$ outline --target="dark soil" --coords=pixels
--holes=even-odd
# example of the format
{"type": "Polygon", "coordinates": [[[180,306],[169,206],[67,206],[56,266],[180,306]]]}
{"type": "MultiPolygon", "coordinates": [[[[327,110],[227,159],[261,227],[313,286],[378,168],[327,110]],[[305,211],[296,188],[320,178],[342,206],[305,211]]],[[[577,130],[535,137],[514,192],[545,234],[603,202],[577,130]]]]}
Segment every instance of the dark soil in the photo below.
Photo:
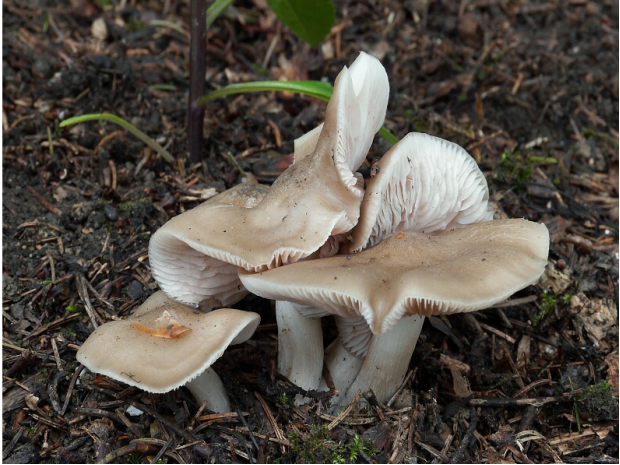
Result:
{"type": "MultiPolygon", "coordinates": [[[[197,205],[212,187],[219,192],[243,180],[228,154],[257,181],[270,184],[292,161],[293,140],[322,121],[325,103],[301,96],[269,93],[231,97],[210,103],[205,122],[204,162],[191,167],[186,161],[186,118],[188,79],[188,2],[6,0],[3,4],[3,456],[5,463],[159,462],[331,462],[618,463],[618,3],[614,1],[381,1],[339,2],[335,28],[322,47],[309,48],[282,26],[261,1],[237,3],[208,30],[207,86],[210,90],[235,82],[270,79],[333,79],[362,49],[382,59],[392,83],[386,126],[400,138],[412,130],[430,133],[463,145],[478,161],[488,177],[493,202],[502,215],[546,223],[551,233],[550,264],[542,281],[519,292],[508,306],[467,315],[428,319],[411,363],[411,374],[393,405],[352,411],[330,430],[324,394],[300,409],[290,403],[298,389],[275,375],[277,336],[270,302],[249,296],[237,307],[261,312],[262,325],[251,340],[228,351],[215,365],[229,391],[235,413],[209,416],[184,389],[155,396],[88,373],[75,361],[75,352],[93,330],[92,319],[102,323],[125,315],[156,289],[147,260],[148,237],[171,217],[197,205]],[[168,148],[178,162],[172,167],[131,135],[108,123],[88,123],[60,130],[59,122],[71,116],[107,111],[123,117],[168,148]],[[168,20],[184,30],[152,25],[151,20],[168,20]],[[130,405],[144,412],[132,417],[130,405]]],[[[378,136],[363,170],[390,147],[378,136]]],[[[326,319],[327,339],[335,335],[326,319]]]]}

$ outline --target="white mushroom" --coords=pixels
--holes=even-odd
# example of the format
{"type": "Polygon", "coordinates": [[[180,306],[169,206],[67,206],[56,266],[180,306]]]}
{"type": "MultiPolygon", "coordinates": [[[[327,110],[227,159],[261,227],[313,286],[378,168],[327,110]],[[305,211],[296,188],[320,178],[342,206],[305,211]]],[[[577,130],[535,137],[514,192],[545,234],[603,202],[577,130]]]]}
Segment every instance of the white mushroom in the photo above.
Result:
{"type": "MultiPolygon", "coordinates": [[[[337,78],[332,98],[327,107],[325,123],[295,142],[295,163],[280,176],[269,190],[264,189],[256,202],[245,204],[217,198],[173,219],[153,235],[149,249],[150,263],[154,277],[169,296],[190,305],[197,305],[206,299],[213,305],[213,297],[221,297],[214,304],[226,305],[244,294],[245,289],[230,276],[231,266],[237,266],[253,271],[272,268],[306,258],[329,256],[337,252],[342,237],[336,237],[351,230],[357,222],[363,190],[363,179],[355,172],[364,160],[375,134],[384,121],[390,87],[384,68],[374,57],[361,53],[350,69],[344,68],[337,78]],[[220,282],[232,296],[219,290],[220,282]]],[[[281,333],[279,357],[280,371],[304,389],[316,389],[321,376],[322,364],[322,336],[320,323],[307,320],[290,309],[284,315],[279,304],[276,308],[278,321],[287,331],[281,333]],[[307,352],[301,353],[297,338],[301,336],[313,355],[306,369],[300,370],[296,361],[307,357],[307,352]],[[291,318],[296,320],[294,328],[290,323],[291,318]]]]}
{"type": "Polygon", "coordinates": [[[96,329],[83,344],[77,354],[77,360],[93,372],[100,373],[122,382],[153,393],[164,393],[182,386],[188,387],[198,402],[206,401],[208,408],[216,412],[230,411],[230,404],[221,380],[210,367],[224,352],[229,345],[239,344],[249,339],[261,320],[256,313],[230,309],[221,309],[206,313],[170,300],[160,291],[149,298],[128,319],[109,322],[96,329]]]}
{"type": "Polygon", "coordinates": [[[193,209],[171,219],[152,236],[149,245],[149,261],[153,276],[165,294],[172,299],[195,307],[201,304],[202,309],[207,311],[213,308],[231,305],[242,299],[247,293],[238,279],[237,266],[213,256],[203,253],[201,246],[204,236],[203,222],[210,217],[211,212],[226,206],[246,209],[254,207],[264,198],[270,187],[250,183],[238,185],[215,196],[193,209]]]}
{"type": "MultiPolygon", "coordinates": [[[[489,307],[537,280],[544,271],[547,260],[549,235],[545,226],[519,219],[478,223],[436,236],[412,232],[401,232],[358,254],[302,262],[286,267],[253,274],[240,270],[241,280],[249,291],[263,297],[313,306],[345,318],[363,316],[374,335],[383,335],[379,339],[389,342],[391,331],[402,318],[413,315],[431,315],[473,311],[489,307]]],[[[388,364],[369,377],[374,380],[368,387],[373,389],[381,402],[398,386],[383,387],[382,380],[402,378],[405,373],[394,375],[387,372],[393,365],[388,364]]],[[[383,350],[383,345],[376,341],[369,346],[368,360],[382,359],[385,355],[372,353],[383,350]]],[[[408,338],[417,339],[417,334],[409,334],[408,338]]],[[[412,327],[420,328],[419,323],[412,322],[412,327]]],[[[410,359],[411,353],[404,357],[410,359]]]]}
{"type": "MultiPolygon", "coordinates": [[[[502,300],[538,279],[546,264],[549,237],[545,226],[522,220],[493,221],[488,206],[488,190],[485,179],[474,161],[462,148],[437,138],[420,134],[409,134],[379,161],[379,172],[368,184],[362,206],[361,218],[353,234],[353,249],[360,250],[372,244],[378,244],[359,253],[299,263],[282,270],[272,270],[256,274],[240,271],[241,280],[250,291],[261,296],[315,307],[343,318],[339,323],[341,334],[335,352],[346,351],[366,357],[357,378],[340,379],[341,386],[351,385],[344,400],[349,400],[358,388],[373,389],[381,401],[386,400],[404,377],[409,360],[422,327],[424,315],[479,310],[502,300]],[[370,337],[362,330],[348,331],[349,323],[357,323],[361,315],[374,335],[370,337]]],[[[355,365],[354,361],[345,368],[350,373],[355,365]]]]}
{"type": "MultiPolygon", "coordinates": [[[[384,68],[375,58],[362,53],[350,69],[344,68],[337,78],[333,95],[326,110],[326,120],[321,129],[312,131],[294,163],[279,177],[270,189],[261,191],[255,202],[245,204],[217,198],[171,220],[153,235],[149,248],[150,262],[155,279],[170,297],[193,306],[215,294],[210,287],[219,280],[233,290],[236,281],[229,277],[229,264],[253,271],[268,269],[294,262],[317,252],[331,236],[350,231],[357,222],[362,194],[355,171],[362,163],[375,134],[384,120],[390,86],[384,68]]],[[[224,295],[222,305],[230,300],[224,295]]]]}

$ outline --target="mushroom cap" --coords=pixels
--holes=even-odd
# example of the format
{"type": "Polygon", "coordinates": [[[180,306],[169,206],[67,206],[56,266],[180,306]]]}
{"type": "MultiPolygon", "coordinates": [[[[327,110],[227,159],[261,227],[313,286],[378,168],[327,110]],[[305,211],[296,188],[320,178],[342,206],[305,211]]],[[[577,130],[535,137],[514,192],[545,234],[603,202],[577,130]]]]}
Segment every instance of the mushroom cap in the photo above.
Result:
{"type": "Polygon", "coordinates": [[[269,190],[268,186],[249,183],[240,184],[217,195],[196,207],[173,218],[169,221],[152,236],[149,245],[149,258],[152,274],[162,290],[172,299],[196,307],[202,302],[204,307],[218,307],[232,305],[248,294],[238,279],[237,266],[205,253],[201,243],[204,239],[203,223],[210,221],[212,212],[227,206],[242,209],[253,208],[261,201],[269,190]]]}
{"type": "Polygon", "coordinates": [[[166,298],[161,290],[152,296],[128,319],[108,322],[95,330],[82,345],[77,354],[77,360],[90,370],[149,392],[162,393],[178,388],[199,375],[213,364],[224,352],[229,345],[238,344],[250,338],[261,320],[258,314],[234,309],[218,309],[207,314],[166,298]],[[173,327],[180,328],[181,336],[166,338],[162,333],[174,331],[173,327]]]}
{"type": "Polygon", "coordinates": [[[400,232],[377,245],[358,254],[301,262],[286,267],[253,274],[240,270],[241,281],[249,291],[263,297],[313,306],[342,317],[364,316],[374,335],[385,333],[404,315],[431,315],[473,311],[485,308],[504,299],[537,280],[545,270],[549,246],[549,233],[544,225],[521,219],[511,219],[472,224],[459,229],[435,236],[414,232],[400,232]]]}
{"type": "MultiPolygon", "coordinates": [[[[154,234],[149,247],[153,275],[167,295],[194,306],[212,292],[208,287],[221,284],[210,277],[217,262],[229,263],[254,272],[295,262],[316,252],[331,236],[350,231],[357,222],[362,194],[355,174],[385,116],[389,87],[386,73],[379,61],[365,54],[361,54],[352,67],[356,71],[354,75],[345,67],[338,77],[326,113],[326,120],[318,137],[312,135],[310,145],[316,144],[314,149],[282,173],[260,202],[251,208],[224,202],[214,202],[201,208],[188,219],[188,214],[179,215],[154,234]],[[162,272],[162,262],[174,270],[162,272]],[[215,263],[204,257],[213,257],[215,263]]],[[[224,267],[216,273],[225,286],[234,286],[235,281],[229,278],[230,267],[224,267]]]]}
{"type": "Polygon", "coordinates": [[[383,239],[401,231],[414,231],[430,234],[461,227],[473,223],[492,220],[493,214],[488,205],[489,194],[486,179],[473,158],[461,147],[449,141],[421,133],[410,133],[388,151],[377,164],[377,174],[368,181],[361,209],[359,222],[352,232],[353,241],[349,249],[355,252],[375,245],[383,239]]]}

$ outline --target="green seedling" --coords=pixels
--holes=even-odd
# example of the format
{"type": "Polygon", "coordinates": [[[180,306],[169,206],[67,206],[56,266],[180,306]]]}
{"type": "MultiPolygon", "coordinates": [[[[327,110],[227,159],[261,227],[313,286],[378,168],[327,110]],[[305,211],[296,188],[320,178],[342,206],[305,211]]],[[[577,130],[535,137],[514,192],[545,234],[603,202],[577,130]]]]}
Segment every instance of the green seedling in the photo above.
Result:
{"type": "Polygon", "coordinates": [[[321,425],[311,424],[309,428],[309,433],[307,438],[302,444],[299,437],[289,432],[289,440],[293,450],[298,455],[297,460],[302,463],[331,463],[338,464],[355,462],[362,453],[371,456],[375,455],[371,442],[361,438],[357,435],[349,442],[338,441],[334,440],[326,424],[321,425]]]}
{"type": "Polygon", "coordinates": [[[76,124],[93,121],[107,121],[118,125],[130,132],[161,156],[165,160],[170,164],[174,164],[174,158],[171,154],[155,141],[147,135],[125,120],[117,116],[107,113],[100,113],[96,114],[88,114],[69,118],[61,122],[59,126],[61,128],[76,124]]]}
{"type": "Polygon", "coordinates": [[[541,308],[534,320],[532,324],[535,328],[542,320],[542,319],[554,309],[557,303],[557,301],[554,295],[545,290],[542,296],[541,308]]]}
{"type": "MultiPolygon", "coordinates": [[[[578,406],[577,401],[575,398],[573,401],[573,410],[575,418],[578,431],[581,432],[581,423],[578,406]]],[[[573,386],[571,377],[567,377],[571,388],[571,392],[575,390],[573,386]]]]}
{"type": "MultiPolygon", "coordinates": [[[[321,81],[254,81],[256,82],[241,83],[229,85],[216,90],[199,98],[198,102],[200,106],[204,106],[208,103],[223,96],[265,91],[286,91],[317,98],[328,102],[333,92],[333,86],[329,83],[321,81]]],[[[398,138],[385,127],[381,127],[378,133],[392,145],[398,143],[398,138]]]]}

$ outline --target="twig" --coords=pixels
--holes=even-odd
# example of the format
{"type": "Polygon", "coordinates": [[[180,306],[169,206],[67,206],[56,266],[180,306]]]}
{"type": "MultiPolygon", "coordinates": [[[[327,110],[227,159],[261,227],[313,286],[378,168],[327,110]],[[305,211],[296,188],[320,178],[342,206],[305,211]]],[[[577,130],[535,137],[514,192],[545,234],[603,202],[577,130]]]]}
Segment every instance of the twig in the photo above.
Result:
{"type": "Polygon", "coordinates": [[[159,463],[159,461],[166,451],[170,446],[172,443],[174,438],[172,436],[168,441],[160,450],[155,457],[151,462],[152,463],[159,463]]]}
{"type": "MultiPolygon", "coordinates": [[[[285,439],[284,435],[277,424],[274,417],[265,401],[262,397],[258,392],[254,391],[255,395],[262,407],[271,425],[274,430],[276,437],[281,440],[285,439]]],[[[280,446],[283,455],[286,451],[282,443],[280,446]]]]}
{"type": "Polygon", "coordinates": [[[62,215],[62,211],[57,208],[53,206],[39,194],[30,186],[27,186],[28,191],[46,208],[53,213],[57,215],[62,215]]]}
{"type": "Polygon", "coordinates": [[[26,428],[22,426],[15,435],[14,437],[5,449],[2,456],[3,460],[7,458],[10,454],[17,443],[21,438],[25,429],[26,428]]]}
{"type": "Polygon", "coordinates": [[[260,454],[261,450],[250,428],[241,411],[237,409],[237,416],[241,421],[244,426],[248,429],[248,433],[253,444],[258,454],[260,454]]]}
{"type": "Polygon", "coordinates": [[[504,399],[496,398],[488,399],[476,398],[469,400],[468,404],[472,406],[489,407],[509,407],[533,405],[538,407],[550,403],[572,401],[573,397],[581,394],[581,390],[576,390],[569,393],[565,393],[557,397],[543,397],[519,399],[504,399]]]}
{"type": "Polygon", "coordinates": [[[85,367],[81,364],[76,370],[71,380],[66,396],[63,406],[59,412],[60,416],[64,416],[71,398],[75,385],[81,373],[85,367]]]}
{"type": "Polygon", "coordinates": [[[67,316],[46,324],[40,327],[32,333],[30,335],[26,336],[25,340],[31,339],[31,338],[36,336],[54,327],[58,326],[74,319],[80,318],[78,313],[74,313],[67,316]]]}
{"type": "Polygon", "coordinates": [[[51,339],[51,343],[54,356],[55,360],[58,370],[62,370],[62,360],[61,360],[56,340],[56,338],[52,337],[51,339]]]}
{"type": "Polygon", "coordinates": [[[409,380],[417,371],[417,366],[414,370],[410,370],[403,381],[400,386],[394,394],[387,403],[386,407],[390,408],[392,404],[395,400],[400,394],[409,380]]]}
{"type": "Polygon", "coordinates": [[[476,408],[472,408],[470,412],[470,423],[466,433],[452,457],[449,459],[453,463],[460,463],[463,455],[473,436],[478,420],[478,414],[476,408]]]}
{"type": "Polygon", "coordinates": [[[158,450],[156,446],[148,444],[140,443],[131,443],[127,445],[115,450],[108,454],[105,458],[105,462],[106,464],[118,462],[118,458],[128,454],[139,453],[145,455],[154,453],[158,450]]]}
{"type": "Polygon", "coordinates": [[[98,301],[106,306],[113,311],[116,312],[116,310],[115,306],[102,297],[99,292],[96,291],[96,290],[88,280],[85,280],[85,283],[89,290],[93,293],[95,297],[98,301]]]}
{"type": "Polygon", "coordinates": [[[437,450],[431,446],[424,443],[416,439],[414,439],[414,441],[417,445],[421,447],[430,453],[437,458],[446,463],[450,462],[450,458],[444,454],[437,450]]]}
{"type": "Polygon", "coordinates": [[[514,399],[519,397],[521,396],[532,389],[544,384],[552,384],[552,382],[548,379],[540,379],[542,380],[535,381],[532,383],[526,386],[521,389],[511,397],[514,399]]]}
{"type": "Polygon", "coordinates": [[[358,389],[355,395],[349,404],[342,413],[335,418],[327,427],[328,431],[330,431],[333,429],[348,416],[351,411],[358,400],[361,394],[361,389],[358,389]]]}
{"type": "Polygon", "coordinates": [[[86,280],[82,274],[78,273],[76,276],[76,282],[78,293],[84,305],[88,315],[94,328],[97,329],[99,325],[97,319],[95,312],[90,302],[85,283],[86,280]]]}
{"type": "Polygon", "coordinates": [[[484,323],[479,322],[479,324],[481,328],[498,336],[513,344],[516,343],[516,340],[510,336],[499,330],[495,328],[484,323]]]}

